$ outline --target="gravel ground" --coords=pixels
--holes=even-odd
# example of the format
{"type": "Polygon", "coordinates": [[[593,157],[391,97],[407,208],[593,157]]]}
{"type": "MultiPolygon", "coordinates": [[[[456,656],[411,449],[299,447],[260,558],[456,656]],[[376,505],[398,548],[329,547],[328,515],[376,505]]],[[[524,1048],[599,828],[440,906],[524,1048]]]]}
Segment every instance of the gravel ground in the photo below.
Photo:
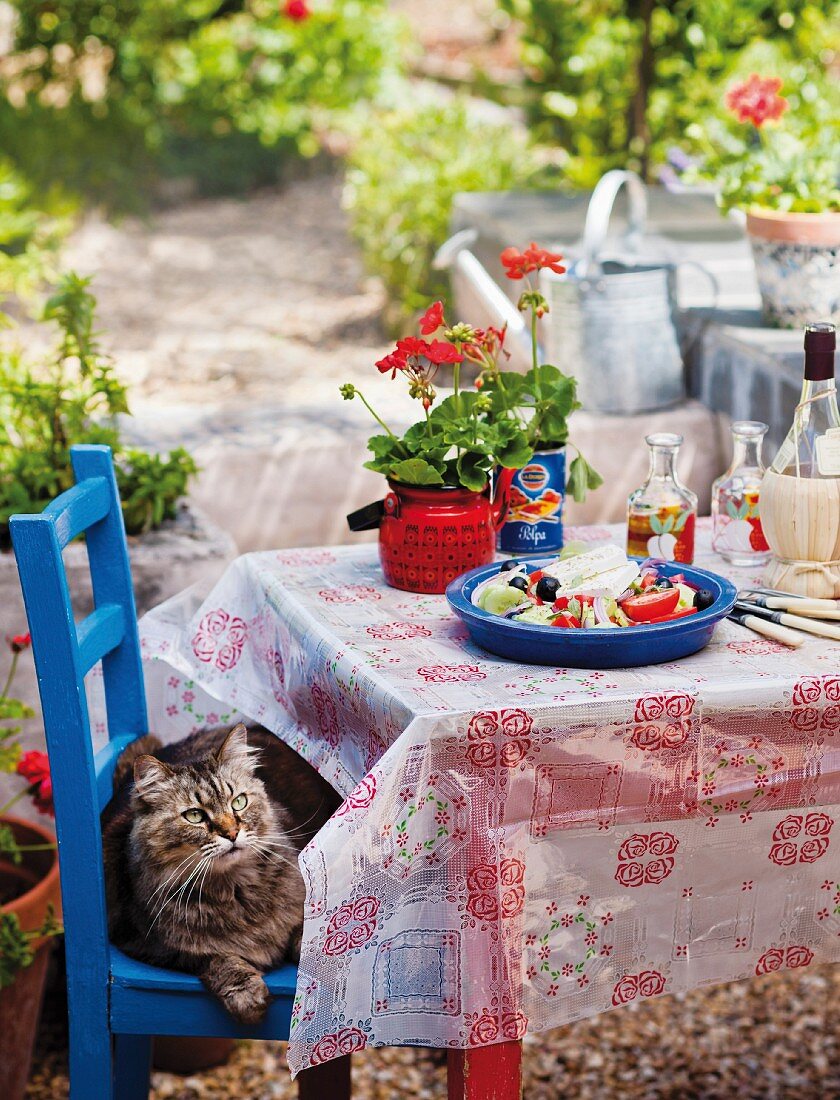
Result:
{"type": "MultiPolygon", "coordinates": [[[[840,1016],[835,1009],[840,997],[840,969],[825,966],[802,974],[771,975],[728,986],[705,988],[682,997],[664,997],[524,1040],[524,1100],[700,1100],[829,1100],[840,1096],[840,1016]]],[[[156,1072],[152,1096],[157,1100],[289,1100],[297,1094],[286,1069],[284,1043],[240,1043],[228,1065],[188,1077],[156,1072]]],[[[439,1054],[413,1049],[370,1050],[354,1056],[354,1100],[442,1100],[446,1096],[445,1067],[439,1054]]],[[[27,1100],[63,1100],[67,1096],[66,1041],[58,1003],[48,1004],[27,1100]]]]}

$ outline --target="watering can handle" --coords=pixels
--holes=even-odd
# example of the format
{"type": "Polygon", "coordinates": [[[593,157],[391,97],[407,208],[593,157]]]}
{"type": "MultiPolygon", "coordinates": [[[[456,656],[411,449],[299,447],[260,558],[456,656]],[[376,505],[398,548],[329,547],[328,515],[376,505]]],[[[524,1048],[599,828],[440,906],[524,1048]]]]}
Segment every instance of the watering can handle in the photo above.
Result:
{"type": "Polygon", "coordinates": [[[609,223],[616,197],[622,186],[626,186],[628,193],[628,223],[626,237],[629,247],[634,248],[645,231],[647,216],[647,198],[645,185],[639,176],[632,172],[623,170],[611,170],[600,179],[593,192],[588,206],[583,235],[580,274],[584,276],[597,276],[600,270],[600,256],[607,234],[609,223]]]}

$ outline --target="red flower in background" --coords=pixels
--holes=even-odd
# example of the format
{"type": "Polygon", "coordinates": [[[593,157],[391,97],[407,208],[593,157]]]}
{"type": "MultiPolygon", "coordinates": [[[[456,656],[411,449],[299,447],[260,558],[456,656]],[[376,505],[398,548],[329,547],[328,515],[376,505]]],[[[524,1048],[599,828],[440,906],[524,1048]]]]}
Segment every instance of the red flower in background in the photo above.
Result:
{"type": "Polygon", "coordinates": [[[567,270],[561,263],[563,256],[538,247],[533,241],[530,246],[523,252],[519,252],[515,247],[508,247],[500,254],[500,259],[506,270],[507,277],[513,280],[523,279],[529,273],[546,268],[558,274],[562,274],[567,270]]]}
{"type": "Polygon", "coordinates": [[[443,302],[439,300],[428,307],[420,321],[420,330],[423,335],[430,335],[439,329],[444,323],[444,309],[443,302]]]}
{"type": "Polygon", "coordinates": [[[311,11],[306,0],[285,0],[282,10],[287,17],[296,22],[302,22],[310,17],[311,11]]]}
{"type": "Polygon", "coordinates": [[[12,653],[17,654],[29,648],[31,644],[31,637],[29,632],[7,637],[7,641],[12,653]]]}
{"type": "Polygon", "coordinates": [[[54,811],[52,797],[52,787],[48,757],[45,753],[33,750],[25,753],[17,763],[16,772],[28,782],[34,804],[40,813],[54,817],[54,811]]]}
{"type": "Polygon", "coordinates": [[[788,101],[777,94],[783,82],[779,77],[762,77],[753,72],[748,79],[732,86],[727,92],[725,98],[725,105],[736,117],[741,122],[750,122],[759,129],[768,120],[778,120],[788,108],[788,101]]]}

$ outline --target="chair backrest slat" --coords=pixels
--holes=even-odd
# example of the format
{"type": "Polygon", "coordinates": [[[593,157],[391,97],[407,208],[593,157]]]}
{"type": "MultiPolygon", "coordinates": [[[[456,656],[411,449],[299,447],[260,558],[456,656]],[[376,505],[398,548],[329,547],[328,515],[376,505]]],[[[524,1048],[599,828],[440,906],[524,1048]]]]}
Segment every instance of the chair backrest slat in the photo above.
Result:
{"type": "Polygon", "coordinates": [[[45,508],[45,513],[55,517],[55,527],[59,545],[63,549],[73,540],[95,523],[102,520],[108,513],[111,503],[107,481],[103,476],[90,479],[86,484],[77,484],[45,508]]]}
{"type": "Polygon", "coordinates": [[[86,675],[94,665],[117,647],[125,636],[125,617],[122,607],[116,604],[109,604],[98,608],[77,625],[77,640],[82,674],[86,675]]]}
{"type": "Polygon", "coordinates": [[[113,769],[120,751],[147,729],[139,640],[125,533],[110,450],[103,446],[78,446],[70,451],[78,485],[61,495],[39,515],[12,516],[10,526],[32,641],[51,769],[60,862],[63,912],[66,933],[68,984],[100,989],[108,979],[107,922],[99,813],[110,798],[113,769]],[[76,627],[62,554],[67,543],[80,534],[85,533],[96,610],[76,627]],[[84,680],[85,673],[102,658],[110,745],[94,759],[84,680]]]}

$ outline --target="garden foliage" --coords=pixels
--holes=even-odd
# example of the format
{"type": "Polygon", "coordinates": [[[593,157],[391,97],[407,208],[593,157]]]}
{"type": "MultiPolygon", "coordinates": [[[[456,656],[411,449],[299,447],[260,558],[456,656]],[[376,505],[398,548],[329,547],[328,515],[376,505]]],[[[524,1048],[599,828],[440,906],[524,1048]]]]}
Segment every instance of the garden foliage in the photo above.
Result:
{"type": "Polygon", "coordinates": [[[687,126],[722,112],[722,92],[728,80],[754,70],[780,73],[808,103],[832,95],[832,84],[826,74],[840,53],[840,4],[835,0],[499,0],[500,6],[521,19],[522,55],[533,97],[530,115],[540,138],[558,142],[570,153],[569,178],[589,187],[610,167],[631,167],[652,178],[658,165],[664,164],[669,145],[683,144],[687,126]]]}
{"type": "Polygon", "coordinates": [[[357,136],[349,157],[345,201],[351,215],[353,232],[361,244],[367,267],[382,278],[390,299],[402,307],[392,319],[396,324],[446,290],[446,276],[431,269],[434,253],[447,237],[453,199],[457,192],[502,190],[526,185],[537,177],[539,169],[525,136],[510,124],[481,122],[472,117],[463,101],[410,106],[372,116],[357,136]]]}
{"type": "Polygon", "coordinates": [[[58,339],[51,353],[33,364],[13,343],[0,347],[0,544],[8,545],[8,518],[16,512],[36,512],[74,483],[69,448],[76,443],[103,443],[112,447],[128,533],[140,533],[174,516],[176,504],[186,491],[188,479],[198,469],[188,454],[179,448],[165,458],[122,446],[117,416],[128,411],[126,390],[115,374],[112,361],[100,350],[95,329],[95,300],[89,289],[89,281],[71,273],[63,276],[43,309],[42,320],[58,329],[58,339]]]}
{"type": "Polygon", "coordinates": [[[143,188],[164,171],[189,170],[210,190],[251,186],[278,177],[285,152],[316,153],[324,133],[361,98],[375,96],[394,65],[396,24],[388,17],[385,0],[330,0],[330,4],[289,9],[277,0],[13,0],[18,22],[14,52],[0,67],[5,96],[0,111],[0,142],[26,174],[46,190],[58,177],[72,190],[122,206],[138,202],[143,188]]]}

